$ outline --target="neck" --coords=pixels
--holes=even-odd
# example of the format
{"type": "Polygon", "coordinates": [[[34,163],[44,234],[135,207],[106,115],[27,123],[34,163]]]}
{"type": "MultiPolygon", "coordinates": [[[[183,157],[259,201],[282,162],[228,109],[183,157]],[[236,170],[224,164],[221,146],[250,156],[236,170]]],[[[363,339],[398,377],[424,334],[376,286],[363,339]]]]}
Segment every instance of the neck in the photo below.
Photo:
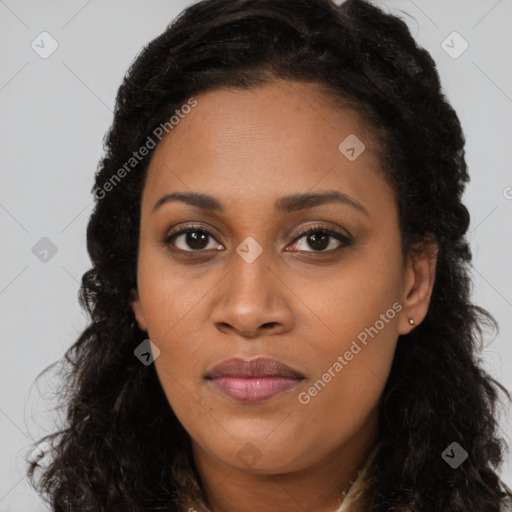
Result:
{"type": "Polygon", "coordinates": [[[364,463],[374,443],[377,432],[376,416],[373,421],[369,422],[350,439],[311,466],[288,473],[271,473],[261,474],[224,464],[204,450],[192,440],[195,463],[201,478],[210,512],[265,512],[295,512],[303,509],[312,512],[335,512],[339,507],[343,497],[350,487],[364,463]]]}

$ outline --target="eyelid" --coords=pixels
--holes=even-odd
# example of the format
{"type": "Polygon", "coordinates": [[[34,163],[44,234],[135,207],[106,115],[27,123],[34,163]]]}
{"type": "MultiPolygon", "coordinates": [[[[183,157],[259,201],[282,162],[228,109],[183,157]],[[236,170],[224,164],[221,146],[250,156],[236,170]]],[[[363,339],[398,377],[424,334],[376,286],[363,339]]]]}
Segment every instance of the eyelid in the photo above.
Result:
{"type": "Polygon", "coordinates": [[[352,239],[352,235],[349,234],[347,230],[341,230],[341,228],[337,228],[330,226],[326,224],[316,223],[317,224],[310,225],[299,231],[297,235],[295,236],[294,241],[300,238],[306,234],[313,231],[320,231],[325,232],[331,235],[336,236],[350,240],[352,239]]]}
{"type": "Polygon", "coordinates": [[[214,227],[207,224],[201,221],[191,221],[187,222],[181,223],[169,230],[167,233],[168,236],[172,236],[174,234],[178,234],[184,231],[195,229],[199,231],[200,230],[212,235],[218,231],[214,227]]]}

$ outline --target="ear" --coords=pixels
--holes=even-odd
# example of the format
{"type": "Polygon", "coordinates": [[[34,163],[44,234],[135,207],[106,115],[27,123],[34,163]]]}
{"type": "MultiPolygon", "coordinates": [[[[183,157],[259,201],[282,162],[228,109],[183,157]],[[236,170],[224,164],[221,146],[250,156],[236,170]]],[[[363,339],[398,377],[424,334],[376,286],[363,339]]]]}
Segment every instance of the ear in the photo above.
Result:
{"type": "Polygon", "coordinates": [[[132,289],[130,293],[130,305],[134,313],[138,326],[141,331],[147,331],[147,326],[144,315],[141,305],[139,295],[137,289],[132,289]]]}
{"type": "Polygon", "coordinates": [[[433,236],[427,239],[418,246],[416,246],[414,251],[409,257],[404,272],[404,276],[401,303],[403,307],[400,319],[398,332],[401,334],[407,334],[417,325],[421,323],[427,314],[434,285],[437,265],[437,258],[439,247],[433,236]],[[414,319],[415,324],[410,326],[409,322],[410,317],[414,319]]]}

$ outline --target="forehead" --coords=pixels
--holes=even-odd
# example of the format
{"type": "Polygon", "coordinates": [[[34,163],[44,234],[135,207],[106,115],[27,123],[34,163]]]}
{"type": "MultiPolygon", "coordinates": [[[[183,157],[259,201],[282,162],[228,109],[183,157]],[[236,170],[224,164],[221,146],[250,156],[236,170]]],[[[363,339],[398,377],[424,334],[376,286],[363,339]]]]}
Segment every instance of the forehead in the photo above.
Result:
{"type": "Polygon", "coordinates": [[[317,84],[277,80],[250,90],[230,89],[219,89],[195,96],[197,104],[162,141],[156,149],[149,167],[144,196],[152,198],[174,190],[203,192],[230,200],[241,195],[248,199],[252,190],[255,197],[275,198],[285,194],[311,191],[317,188],[330,189],[335,188],[369,200],[373,188],[383,185],[375,143],[360,117],[355,111],[343,107],[326,95],[317,84]],[[353,146],[360,155],[354,160],[347,158],[347,144],[353,146]]]}

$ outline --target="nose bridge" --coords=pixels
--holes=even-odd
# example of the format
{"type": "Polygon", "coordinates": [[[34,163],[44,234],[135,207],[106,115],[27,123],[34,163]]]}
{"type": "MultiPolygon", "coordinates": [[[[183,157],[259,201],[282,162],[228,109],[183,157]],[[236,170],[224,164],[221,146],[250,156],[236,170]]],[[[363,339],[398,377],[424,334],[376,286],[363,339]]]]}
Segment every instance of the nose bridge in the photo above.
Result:
{"type": "Polygon", "coordinates": [[[250,240],[246,240],[240,244],[232,258],[230,276],[230,284],[227,291],[227,299],[234,304],[238,304],[243,307],[248,308],[252,307],[260,309],[268,307],[272,299],[272,295],[275,291],[274,286],[274,282],[275,278],[270,269],[271,262],[270,261],[271,256],[269,250],[265,251],[254,239],[250,240]]]}
{"type": "Polygon", "coordinates": [[[271,254],[257,247],[252,240],[245,240],[237,249],[237,253],[232,253],[229,272],[222,281],[221,296],[213,312],[212,319],[217,328],[221,330],[227,327],[234,329],[247,336],[254,335],[260,327],[275,327],[281,323],[281,327],[290,322],[291,315],[283,299],[279,281],[271,269],[271,254]]]}

